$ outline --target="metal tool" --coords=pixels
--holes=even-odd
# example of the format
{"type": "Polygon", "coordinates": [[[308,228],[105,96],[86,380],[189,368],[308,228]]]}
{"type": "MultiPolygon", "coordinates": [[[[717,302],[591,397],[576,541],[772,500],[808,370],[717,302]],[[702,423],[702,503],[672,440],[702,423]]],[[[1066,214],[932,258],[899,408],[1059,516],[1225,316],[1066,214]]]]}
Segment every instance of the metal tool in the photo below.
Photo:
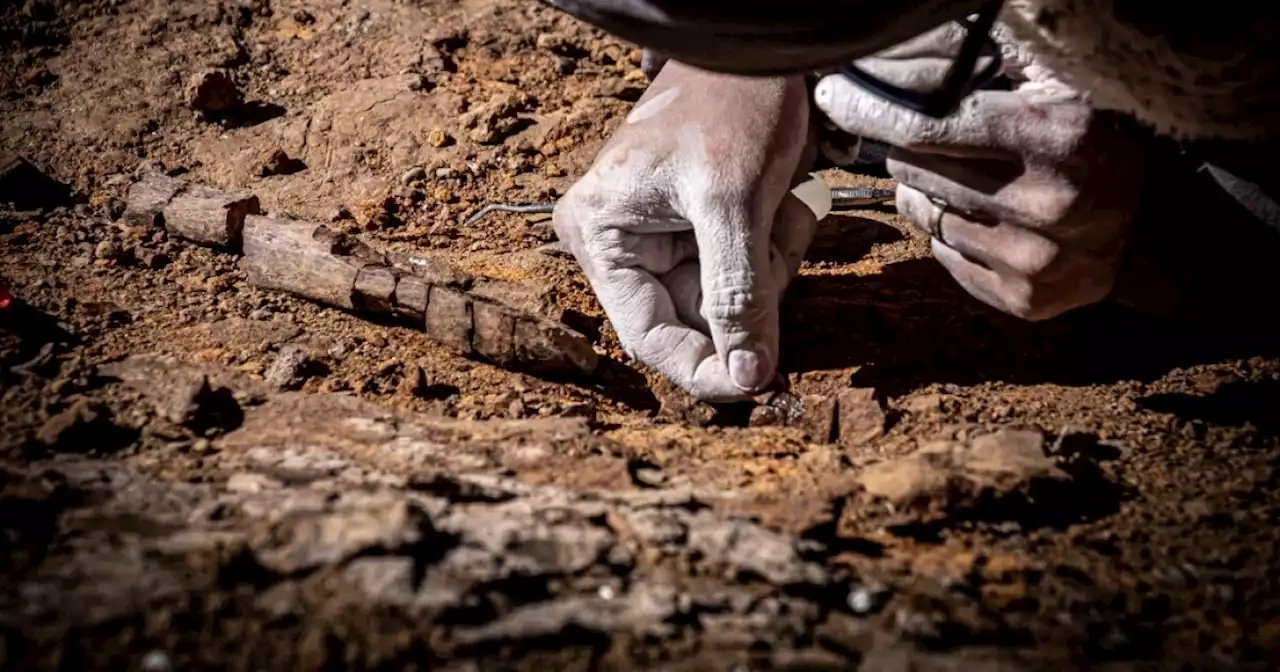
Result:
{"type": "MultiPolygon", "coordinates": [[[[876,205],[894,200],[896,191],[889,189],[863,187],[843,188],[836,187],[831,189],[832,210],[844,210],[860,208],[876,205]]],[[[554,210],[555,202],[531,204],[510,204],[496,203],[486,205],[466,220],[463,226],[470,226],[490,213],[497,211],[521,214],[551,214],[554,210]]]]}

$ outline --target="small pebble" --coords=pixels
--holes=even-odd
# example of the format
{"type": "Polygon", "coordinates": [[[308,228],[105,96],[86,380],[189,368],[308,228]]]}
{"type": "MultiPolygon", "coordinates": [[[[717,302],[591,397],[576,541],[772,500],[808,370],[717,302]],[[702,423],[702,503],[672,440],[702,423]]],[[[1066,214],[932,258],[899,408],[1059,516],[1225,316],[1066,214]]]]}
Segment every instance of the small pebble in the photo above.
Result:
{"type": "Polygon", "coordinates": [[[109,240],[104,240],[95,247],[94,254],[97,259],[112,260],[117,259],[122,253],[121,247],[113,241],[109,240]]]}
{"type": "Polygon", "coordinates": [[[432,199],[437,202],[446,203],[456,199],[453,192],[449,187],[441,186],[433,190],[432,195],[432,199]]]}
{"type": "Polygon", "coordinates": [[[428,388],[428,383],[424,370],[419,366],[415,364],[408,364],[398,386],[400,393],[406,396],[419,396],[424,395],[428,388]]]}
{"type": "Polygon", "coordinates": [[[561,241],[556,241],[539,247],[535,249],[541,254],[552,257],[572,260],[574,258],[572,253],[561,241]]]}
{"type": "Polygon", "coordinates": [[[891,592],[884,586],[857,586],[851,589],[846,599],[848,607],[856,614],[867,614],[878,610],[886,604],[891,592]]]}
{"type": "Polygon", "coordinates": [[[426,178],[426,172],[422,166],[414,166],[404,173],[401,177],[401,183],[407,185],[421,181],[426,178]]]}
{"type": "Polygon", "coordinates": [[[270,477],[260,474],[249,472],[240,472],[230,476],[226,484],[227,491],[244,494],[253,494],[268,490],[279,488],[280,482],[270,477]]]}
{"type": "Polygon", "coordinates": [[[171,659],[165,652],[158,650],[152,650],[144,655],[140,663],[140,668],[146,672],[167,672],[173,668],[171,659]]]}
{"type": "Polygon", "coordinates": [[[167,254],[161,251],[146,251],[141,254],[140,260],[144,267],[153,270],[158,270],[163,268],[170,263],[171,259],[167,254]]]}
{"type": "Polygon", "coordinates": [[[311,358],[302,347],[294,345],[287,345],[281,349],[264,376],[267,382],[276,388],[281,390],[298,389],[304,383],[310,368],[311,358]]]}
{"type": "Polygon", "coordinates": [[[447,132],[440,128],[435,128],[428,133],[427,140],[428,144],[435,148],[439,148],[447,146],[452,142],[452,138],[447,132]]]}

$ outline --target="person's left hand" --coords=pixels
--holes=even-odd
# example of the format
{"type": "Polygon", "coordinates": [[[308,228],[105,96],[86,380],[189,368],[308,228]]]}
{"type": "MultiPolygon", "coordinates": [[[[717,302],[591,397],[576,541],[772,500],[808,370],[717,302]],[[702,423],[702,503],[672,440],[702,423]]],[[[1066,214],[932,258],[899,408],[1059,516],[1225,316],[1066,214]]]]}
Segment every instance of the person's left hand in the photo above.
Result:
{"type": "MultiPolygon", "coordinates": [[[[1094,110],[1083,96],[1026,60],[1007,73],[1020,80],[1012,91],[977,90],[947,119],[933,119],[881,99],[838,73],[821,79],[815,91],[816,106],[844,131],[894,145],[886,166],[898,183],[897,208],[906,219],[931,236],[934,255],[970,294],[999,310],[1030,320],[1046,319],[1105,298],[1113,288],[1132,220],[1136,214],[1143,175],[1142,145],[1123,128],[1119,116],[1094,110]]],[[[939,79],[962,33],[951,25],[858,64],[867,71],[904,88],[919,89],[939,79]]]]}

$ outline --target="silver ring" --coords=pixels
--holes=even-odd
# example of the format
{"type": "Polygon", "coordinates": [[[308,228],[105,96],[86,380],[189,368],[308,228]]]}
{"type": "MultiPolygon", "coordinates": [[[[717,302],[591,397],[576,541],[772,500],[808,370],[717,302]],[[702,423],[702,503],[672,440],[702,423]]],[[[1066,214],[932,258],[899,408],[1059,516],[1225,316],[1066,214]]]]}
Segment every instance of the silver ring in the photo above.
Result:
{"type": "Polygon", "coordinates": [[[931,237],[945,244],[942,229],[942,221],[946,211],[949,206],[946,201],[938,197],[928,197],[934,207],[928,222],[928,232],[931,237]]]}

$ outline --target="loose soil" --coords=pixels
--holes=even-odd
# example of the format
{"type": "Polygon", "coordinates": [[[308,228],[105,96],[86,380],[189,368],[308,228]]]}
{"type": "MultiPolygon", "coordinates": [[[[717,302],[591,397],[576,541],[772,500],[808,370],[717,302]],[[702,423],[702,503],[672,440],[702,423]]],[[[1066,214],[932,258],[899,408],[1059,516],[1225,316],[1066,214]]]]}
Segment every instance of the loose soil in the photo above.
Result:
{"type": "MultiPolygon", "coordinates": [[[[751,408],[696,405],[626,358],[574,262],[538,249],[555,239],[547,218],[497,213],[468,228],[460,222],[485,203],[548,201],[565,191],[646,86],[637,50],[537,4],[512,0],[26,1],[4,6],[0,150],[22,155],[74,193],[21,189],[40,198],[0,216],[0,277],[16,298],[0,315],[0,570],[0,664],[3,668],[476,669],[1273,669],[1280,664],[1280,362],[1271,339],[1216,323],[1167,323],[1107,304],[1039,324],[998,315],[964,294],[929,257],[928,244],[888,210],[839,213],[828,219],[784,305],[784,371],[811,415],[838,397],[842,441],[800,426],[749,422],[751,408]],[[235,255],[198,247],[120,220],[128,184],[152,169],[259,198],[267,213],[328,222],[385,249],[442,254],[507,302],[587,331],[608,361],[591,379],[546,380],[457,356],[409,327],[381,324],[249,286],[235,255]],[[189,108],[193,83],[218,70],[242,95],[228,107],[206,91],[203,114],[189,108]]],[[[888,180],[832,170],[823,175],[837,185],[892,186],[888,180]]]]}

